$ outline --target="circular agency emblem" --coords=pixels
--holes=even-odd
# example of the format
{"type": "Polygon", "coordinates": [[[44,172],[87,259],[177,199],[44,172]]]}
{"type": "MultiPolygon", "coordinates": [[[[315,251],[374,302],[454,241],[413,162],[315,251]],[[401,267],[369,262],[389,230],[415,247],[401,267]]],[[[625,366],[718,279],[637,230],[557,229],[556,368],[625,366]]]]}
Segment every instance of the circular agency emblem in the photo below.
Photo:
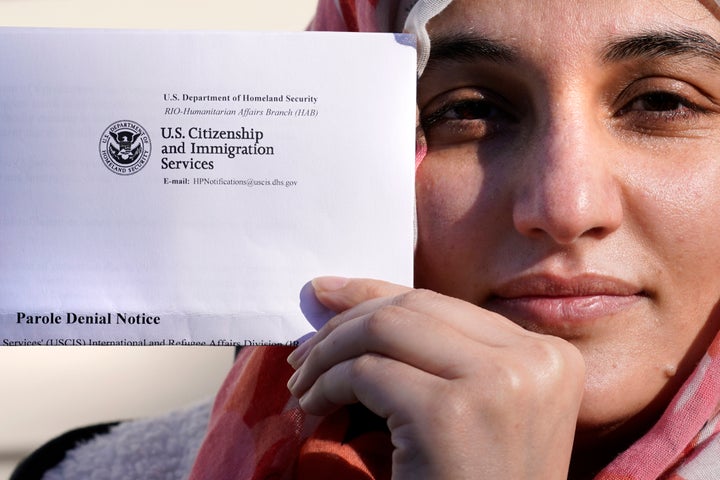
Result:
{"type": "Polygon", "coordinates": [[[99,144],[99,151],[102,162],[110,171],[120,175],[130,175],[138,172],[146,165],[150,157],[151,149],[150,137],[145,129],[135,121],[122,120],[113,123],[106,128],[101,137],[99,144]]]}

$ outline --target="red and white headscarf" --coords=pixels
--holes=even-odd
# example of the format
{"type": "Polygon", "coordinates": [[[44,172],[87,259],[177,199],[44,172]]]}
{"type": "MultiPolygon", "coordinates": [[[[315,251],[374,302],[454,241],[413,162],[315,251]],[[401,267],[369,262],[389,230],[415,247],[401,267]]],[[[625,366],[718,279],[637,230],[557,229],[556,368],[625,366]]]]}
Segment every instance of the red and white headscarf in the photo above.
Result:
{"type": "MultiPolygon", "coordinates": [[[[287,389],[286,383],[293,372],[285,360],[291,350],[281,347],[254,347],[243,350],[217,396],[207,433],[190,476],[191,480],[305,479],[362,480],[390,478],[392,447],[388,433],[382,422],[361,407],[347,407],[328,417],[320,418],[305,415],[287,389]]],[[[720,336],[718,336],[654,427],[596,476],[596,480],[699,480],[720,479],[720,336]]],[[[425,28],[426,23],[445,8],[453,0],[320,0],[316,15],[308,28],[315,30],[415,33],[418,39],[418,76],[423,72],[431,47],[425,28]]],[[[426,152],[422,133],[419,129],[416,164],[421,161],[426,152]]]]}

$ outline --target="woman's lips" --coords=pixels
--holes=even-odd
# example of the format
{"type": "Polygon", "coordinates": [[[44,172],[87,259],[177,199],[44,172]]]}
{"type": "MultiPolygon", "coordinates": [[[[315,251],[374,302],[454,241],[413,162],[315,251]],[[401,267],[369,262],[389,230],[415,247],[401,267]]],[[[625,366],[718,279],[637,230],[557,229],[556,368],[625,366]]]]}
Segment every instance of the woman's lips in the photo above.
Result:
{"type": "Polygon", "coordinates": [[[502,284],[492,292],[491,296],[483,306],[499,313],[524,326],[552,331],[558,328],[565,329],[584,325],[591,321],[623,312],[647,296],[642,289],[628,282],[612,277],[592,275],[585,275],[568,278],[549,275],[533,275],[518,278],[502,284]]]}

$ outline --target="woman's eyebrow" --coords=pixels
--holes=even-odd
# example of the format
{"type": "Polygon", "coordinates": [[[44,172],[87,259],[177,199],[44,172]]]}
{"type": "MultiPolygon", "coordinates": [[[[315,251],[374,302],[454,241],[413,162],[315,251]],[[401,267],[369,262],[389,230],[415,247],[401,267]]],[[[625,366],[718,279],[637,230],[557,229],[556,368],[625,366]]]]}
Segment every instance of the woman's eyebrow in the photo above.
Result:
{"type": "Polygon", "coordinates": [[[464,34],[450,34],[432,38],[429,64],[449,61],[465,63],[474,61],[483,60],[501,63],[508,63],[516,60],[518,56],[515,50],[511,47],[500,42],[480,35],[464,34]]]}
{"type": "Polygon", "coordinates": [[[640,58],[653,59],[673,57],[695,57],[704,59],[720,66],[720,43],[708,34],[692,30],[683,30],[681,31],[665,31],[659,32],[651,31],[628,37],[618,39],[608,44],[602,56],[606,62],[617,62],[640,58]]]}

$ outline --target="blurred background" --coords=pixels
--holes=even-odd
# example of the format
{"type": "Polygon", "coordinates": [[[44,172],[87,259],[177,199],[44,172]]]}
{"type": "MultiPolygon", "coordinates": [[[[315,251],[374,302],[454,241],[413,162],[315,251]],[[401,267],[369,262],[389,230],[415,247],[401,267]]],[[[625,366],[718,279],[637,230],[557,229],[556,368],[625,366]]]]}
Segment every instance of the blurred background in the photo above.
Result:
{"type": "MultiPolygon", "coordinates": [[[[214,395],[232,363],[234,349],[221,347],[106,347],[0,347],[0,479],[6,479],[18,461],[46,441],[70,429],[94,423],[156,415],[200,401],[214,395]]],[[[130,0],[119,2],[104,0],[0,0],[0,26],[82,27],[123,28],[245,30],[303,30],[311,18],[317,0],[130,0]]]]}
{"type": "Polygon", "coordinates": [[[303,30],[312,16],[317,0],[133,0],[119,2],[107,0],[0,0],[0,25],[5,26],[97,27],[118,28],[222,29],[233,30],[303,30]]]}

